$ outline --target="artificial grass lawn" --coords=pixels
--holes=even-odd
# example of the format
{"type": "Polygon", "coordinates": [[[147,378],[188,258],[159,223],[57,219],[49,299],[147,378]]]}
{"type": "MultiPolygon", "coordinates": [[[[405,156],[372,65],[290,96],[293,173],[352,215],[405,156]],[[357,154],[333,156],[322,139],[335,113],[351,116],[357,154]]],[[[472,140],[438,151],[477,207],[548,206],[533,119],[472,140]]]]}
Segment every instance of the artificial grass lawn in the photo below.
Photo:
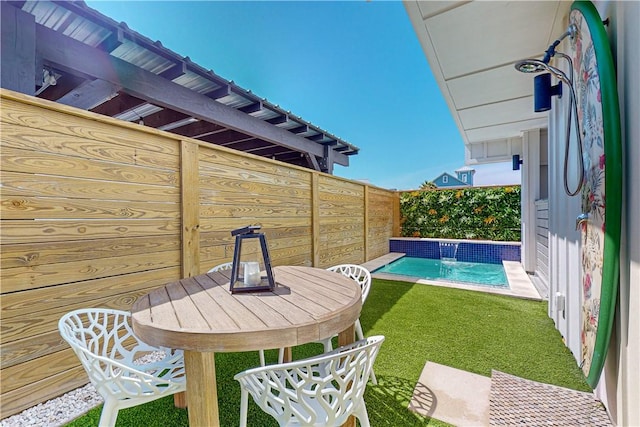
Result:
{"type": "MultiPolygon", "coordinates": [[[[591,391],[569,350],[564,345],[560,335],[547,315],[547,302],[538,302],[464,290],[375,279],[360,318],[366,336],[383,334],[386,338],[375,364],[378,386],[368,385],[365,397],[371,426],[445,426],[442,422],[417,415],[407,409],[415,385],[426,362],[430,361],[490,377],[493,369],[532,380],[584,391],[591,391]]],[[[236,373],[259,364],[257,352],[216,354],[216,366],[221,426],[237,426],[239,422],[240,387],[233,377],[236,373]]],[[[116,426],[188,426],[187,411],[174,408],[172,396],[151,403],[120,411],[116,426]]],[[[261,411],[250,399],[248,424],[256,426],[277,426],[276,421],[261,411]]],[[[68,425],[74,427],[97,426],[101,405],[68,425]]],[[[317,343],[294,348],[293,357],[297,359],[314,355],[322,351],[322,346],[317,343]]],[[[266,351],[267,363],[274,363],[277,358],[277,351],[266,351]]]]}

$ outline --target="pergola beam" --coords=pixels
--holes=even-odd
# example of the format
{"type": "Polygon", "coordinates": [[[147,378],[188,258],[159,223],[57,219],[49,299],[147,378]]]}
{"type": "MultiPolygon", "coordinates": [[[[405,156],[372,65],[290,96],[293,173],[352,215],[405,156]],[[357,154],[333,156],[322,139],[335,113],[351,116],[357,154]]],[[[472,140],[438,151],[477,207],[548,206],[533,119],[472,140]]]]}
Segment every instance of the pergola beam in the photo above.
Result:
{"type": "Polygon", "coordinates": [[[116,97],[120,88],[112,83],[99,79],[91,81],[86,81],[69,92],[57,100],[57,102],[67,105],[86,110],[90,110],[116,97]]]}
{"type": "MultiPolygon", "coordinates": [[[[277,127],[214,100],[115,57],[86,45],[40,25],[36,25],[37,50],[39,55],[48,62],[104,80],[113,84],[119,84],[126,91],[134,96],[156,105],[174,110],[199,119],[216,123],[229,128],[284,147],[318,156],[324,157],[323,147],[309,140],[277,127]],[[123,80],[121,76],[128,76],[123,80]]],[[[345,166],[349,164],[348,156],[334,152],[334,162],[345,166]]]]}

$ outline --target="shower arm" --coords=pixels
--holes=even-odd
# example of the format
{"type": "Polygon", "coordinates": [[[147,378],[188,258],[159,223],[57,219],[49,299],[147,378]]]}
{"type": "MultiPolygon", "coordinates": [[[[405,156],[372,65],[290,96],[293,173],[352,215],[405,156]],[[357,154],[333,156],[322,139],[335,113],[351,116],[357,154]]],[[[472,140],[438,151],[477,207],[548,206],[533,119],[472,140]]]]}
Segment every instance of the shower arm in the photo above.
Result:
{"type": "Polygon", "coordinates": [[[551,58],[557,54],[555,49],[565,38],[569,36],[573,38],[577,32],[577,27],[575,24],[571,24],[563,34],[556,40],[550,45],[545,53],[543,60],[547,65],[551,58]]]}

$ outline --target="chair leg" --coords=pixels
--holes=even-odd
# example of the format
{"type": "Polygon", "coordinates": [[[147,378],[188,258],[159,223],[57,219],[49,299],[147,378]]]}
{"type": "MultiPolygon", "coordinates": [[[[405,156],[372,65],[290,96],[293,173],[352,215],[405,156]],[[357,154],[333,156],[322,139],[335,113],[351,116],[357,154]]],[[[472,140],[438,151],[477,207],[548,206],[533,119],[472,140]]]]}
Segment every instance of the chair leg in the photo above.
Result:
{"type": "Polygon", "coordinates": [[[362,327],[360,322],[359,319],[355,322],[355,329],[357,340],[363,340],[364,338],[362,327]]]}
{"type": "Polygon", "coordinates": [[[247,425],[248,400],[248,391],[244,388],[242,388],[241,393],[240,417],[240,427],[246,427],[247,425]]]}
{"type": "MultiPolygon", "coordinates": [[[[364,336],[361,324],[359,320],[359,319],[355,322],[355,326],[356,336],[358,340],[363,340],[364,336]]],[[[370,374],[370,378],[371,382],[375,385],[377,385],[377,379],[374,372],[373,368],[372,367],[370,374]]]]}
{"type": "Polygon", "coordinates": [[[370,375],[370,379],[373,385],[378,385],[377,379],[374,372],[373,368],[371,368],[370,375]]]}
{"type": "Polygon", "coordinates": [[[99,421],[99,427],[115,427],[116,422],[119,410],[117,406],[117,402],[105,399],[101,414],[99,421]]]}
{"type": "Polygon", "coordinates": [[[265,366],[265,357],[264,350],[259,350],[259,356],[260,364],[261,366],[265,366]]]}
{"type": "Polygon", "coordinates": [[[327,339],[323,341],[324,351],[325,353],[329,352],[333,350],[332,345],[332,338],[327,338],[327,339]]]}
{"type": "Polygon", "coordinates": [[[368,414],[365,403],[364,404],[364,399],[362,399],[361,403],[355,413],[356,418],[358,418],[360,426],[361,427],[370,427],[370,423],[369,421],[368,414]]]}

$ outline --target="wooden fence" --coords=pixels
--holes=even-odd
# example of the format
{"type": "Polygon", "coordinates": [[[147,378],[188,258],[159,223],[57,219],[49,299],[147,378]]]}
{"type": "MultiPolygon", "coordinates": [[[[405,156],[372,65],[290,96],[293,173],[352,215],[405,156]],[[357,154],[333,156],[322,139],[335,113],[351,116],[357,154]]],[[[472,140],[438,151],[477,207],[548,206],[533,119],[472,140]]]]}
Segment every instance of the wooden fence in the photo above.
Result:
{"type": "Polygon", "coordinates": [[[1,89],[1,234],[1,419],[89,382],[72,350],[60,338],[56,322],[65,312],[82,307],[107,307],[127,310],[139,296],[170,281],[204,272],[212,266],[231,259],[234,245],[229,230],[249,224],[260,224],[267,237],[273,265],[303,265],[323,267],[339,263],[362,263],[388,252],[388,238],[399,235],[399,202],[398,193],[163,132],[1,89]]]}

